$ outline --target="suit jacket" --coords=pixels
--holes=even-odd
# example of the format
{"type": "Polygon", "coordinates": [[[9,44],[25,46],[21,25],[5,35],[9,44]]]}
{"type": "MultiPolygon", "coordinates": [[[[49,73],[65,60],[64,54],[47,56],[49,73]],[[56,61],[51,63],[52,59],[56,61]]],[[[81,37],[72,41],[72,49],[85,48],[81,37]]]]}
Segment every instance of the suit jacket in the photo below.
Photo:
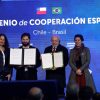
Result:
{"type": "MultiPolygon", "coordinates": [[[[35,65],[31,67],[27,66],[29,65],[20,66],[22,67],[16,66],[16,80],[36,80],[37,78],[37,69],[41,64],[40,57],[40,53],[38,49],[36,48],[36,65],[35,65]],[[25,68],[27,68],[27,71],[25,71],[25,68]]],[[[28,48],[34,48],[36,47],[31,46],[28,48]]],[[[21,47],[23,46],[19,47],[19,48],[23,48],[21,47]]]]}
{"type": "MultiPolygon", "coordinates": [[[[84,71],[85,75],[86,82],[86,86],[90,86],[93,90],[95,93],[96,90],[92,76],[92,73],[91,75],[88,69],[89,69],[90,60],[91,56],[90,58],[90,52],[89,48],[85,47],[84,48],[84,49],[82,53],[81,54],[81,59],[82,65],[80,69],[82,70],[80,71],[84,71]]],[[[73,58],[75,51],[73,48],[70,52],[70,57],[69,64],[71,68],[71,71],[68,84],[71,84],[76,83],[76,72],[77,68],[75,64],[75,59],[73,59],[73,58]]]]}
{"type": "MultiPolygon", "coordinates": [[[[64,66],[62,68],[58,68],[55,70],[46,70],[46,79],[53,79],[53,77],[57,77],[57,80],[62,80],[62,85],[65,86],[65,79],[66,81],[65,76],[65,67],[67,66],[68,62],[68,52],[67,48],[63,47],[65,46],[59,45],[58,45],[56,49],[56,52],[62,51],[63,53],[63,62],[64,66]]],[[[52,51],[52,45],[46,48],[45,49],[44,53],[51,53],[52,51]]]]}
{"type": "Polygon", "coordinates": [[[12,69],[9,64],[10,54],[10,49],[9,48],[4,51],[5,59],[5,65],[3,67],[3,55],[1,51],[0,52],[0,76],[3,75],[4,77],[9,74],[11,74],[12,70],[12,69]]]}

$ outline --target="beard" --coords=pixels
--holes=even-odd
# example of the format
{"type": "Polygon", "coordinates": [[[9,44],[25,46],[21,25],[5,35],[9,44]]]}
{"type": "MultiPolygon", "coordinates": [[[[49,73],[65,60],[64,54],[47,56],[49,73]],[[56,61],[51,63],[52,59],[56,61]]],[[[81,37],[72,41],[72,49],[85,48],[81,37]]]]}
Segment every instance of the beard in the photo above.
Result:
{"type": "Polygon", "coordinates": [[[25,46],[29,46],[30,43],[28,42],[22,42],[22,45],[25,46]]]}

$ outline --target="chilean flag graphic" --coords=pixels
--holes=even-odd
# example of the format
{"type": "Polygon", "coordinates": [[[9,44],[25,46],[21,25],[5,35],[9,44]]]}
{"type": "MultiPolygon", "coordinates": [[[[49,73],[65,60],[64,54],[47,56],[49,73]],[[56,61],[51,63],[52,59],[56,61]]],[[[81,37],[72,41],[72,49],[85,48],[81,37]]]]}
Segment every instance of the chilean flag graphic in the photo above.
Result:
{"type": "Polygon", "coordinates": [[[38,8],[37,9],[37,14],[46,14],[47,12],[47,11],[46,7],[40,7],[38,8]]]}

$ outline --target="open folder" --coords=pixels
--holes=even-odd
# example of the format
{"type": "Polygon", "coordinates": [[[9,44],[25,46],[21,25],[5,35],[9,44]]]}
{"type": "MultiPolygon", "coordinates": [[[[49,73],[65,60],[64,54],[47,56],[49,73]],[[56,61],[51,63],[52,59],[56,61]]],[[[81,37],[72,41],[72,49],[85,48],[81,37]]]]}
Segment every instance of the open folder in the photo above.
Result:
{"type": "Polygon", "coordinates": [[[13,48],[15,49],[11,48],[10,51],[10,65],[36,65],[36,49],[34,48],[23,49],[19,48],[13,48]]]}
{"type": "Polygon", "coordinates": [[[63,67],[63,53],[61,52],[57,52],[55,53],[49,53],[41,54],[42,62],[42,68],[45,69],[55,69],[61,67],[63,67]]]}

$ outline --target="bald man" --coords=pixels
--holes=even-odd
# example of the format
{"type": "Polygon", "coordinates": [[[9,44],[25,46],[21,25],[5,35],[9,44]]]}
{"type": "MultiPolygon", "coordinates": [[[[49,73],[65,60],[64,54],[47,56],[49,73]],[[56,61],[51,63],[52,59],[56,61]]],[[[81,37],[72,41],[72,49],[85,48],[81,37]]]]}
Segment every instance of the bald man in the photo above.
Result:
{"type": "Polygon", "coordinates": [[[41,89],[37,87],[32,87],[29,91],[29,100],[43,100],[43,94],[41,89]]]}
{"type": "Polygon", "coordinates": [[[56,70],[53,70],[49,69],[51,70],[46,70],[46,79],[49,80],[57,80],[58,82],[58,94],[60,95],[64,95],[64,88],[66,85],[65,70],[66,65],[67,67],[68,61],[68,52],[67,48],[61,45],[60,42],[60,38],[57,36],[52,36],[51,39],[51,44],[53,45],[51,45],[46,48],[45,49],[44,53],[60,52],[64,53],[63,54],[63,62],[64,66],[60,68],[54,69],[56,70]]]}

